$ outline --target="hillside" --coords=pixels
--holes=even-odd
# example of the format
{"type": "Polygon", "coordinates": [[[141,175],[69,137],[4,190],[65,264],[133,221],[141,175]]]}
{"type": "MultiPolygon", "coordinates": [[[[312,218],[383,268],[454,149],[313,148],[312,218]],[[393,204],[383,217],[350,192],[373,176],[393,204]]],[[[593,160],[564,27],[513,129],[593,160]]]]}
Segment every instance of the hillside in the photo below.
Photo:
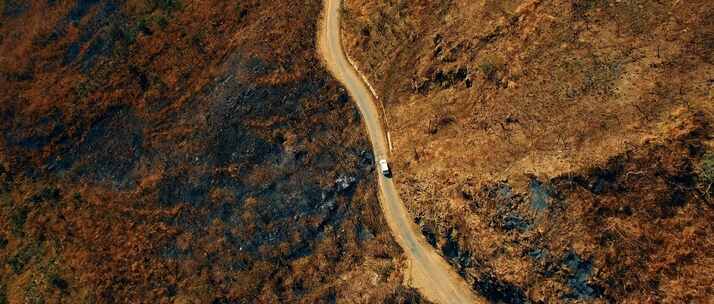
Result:
{"type": "Polygon", "coordinates": [[[712,165],[714,161],[712,84],[714,72],[714,8],[710,1],[492,1],[392,1],[346,0],[343,13],[344,42],[346,49],[378,93],[386,126],[394,145],[393,157],[395,177],[403,199],[426,235],[472,285],[477,292],[495,302],[518,303],[549,303],[569,301],[632,303],[663,302],[706,302],[712,298],[713,246],[708,239],[712,232],[712,165]]]}
{"type": "Polygon", "coordinates": [[[374,189],[373,160],[355,108],[346,94],[319,64],[313,43],[322,2],[133,0],[20,1],[0,0],[0,161],[0,303],[420,303],[419,295],[402,285],[401,252],[385,227],[374,189]]]}

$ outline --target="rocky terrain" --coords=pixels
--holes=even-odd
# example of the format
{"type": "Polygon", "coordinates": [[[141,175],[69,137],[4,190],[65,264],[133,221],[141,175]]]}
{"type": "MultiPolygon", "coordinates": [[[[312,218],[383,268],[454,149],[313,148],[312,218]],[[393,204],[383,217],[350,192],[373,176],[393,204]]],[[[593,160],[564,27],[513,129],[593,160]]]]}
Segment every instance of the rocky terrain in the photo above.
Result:
{"type": "Polygon", "coordinates": [[[50,1],[4,0],[0,2],[0,208],[0,303],[420,303],[419,295],[402,284],[400,251],[385,226],[374,190],[374,163],[354,104],[318,62],[313,38],[322,2],[259,1],[101,0],[50,1]]]}
{"type": "Polygon", "coordinates": [[[709,239],[713,229],[712,188],[714,169],[714,144],[712,140],[714,65],[714,8],[710,1],[605,1],[585,0],[553,1],[396,1],[346,0],[343,14],[344,42],[348,52],[375,88],[384,111],[384,120],[393,142],[394,173],[403,199],[426,235],[472,285],[473,289],[493,302],[524,303],[591,302],[648,303],[710,302],[713,296],[714,246],[709,239]]]}

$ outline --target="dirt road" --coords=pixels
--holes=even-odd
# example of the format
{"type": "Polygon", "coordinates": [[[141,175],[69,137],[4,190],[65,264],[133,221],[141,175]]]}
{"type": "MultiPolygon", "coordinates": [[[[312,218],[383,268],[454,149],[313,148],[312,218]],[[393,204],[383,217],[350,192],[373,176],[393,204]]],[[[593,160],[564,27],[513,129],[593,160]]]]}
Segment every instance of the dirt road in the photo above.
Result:
{"type": "MultiPolygon", "coordinates": [[[[403,249],[408,259],[410,268],[408,273],[411,284],[416,288],[428,299],[437,303],[470,303],[485,302],[474,295],[468,285],[435,250],[426,240],[412,220],[399,196],[392,179],[380,175],[379,180],[381,206],[388,224],[395,238],[403,249]]],[[[340,12],[341,0],[325,0],[325,6],[318,36],[319,51],[329,70],[347,89],[360,110],[372,144],[376,160],[388,158],[388,146],[374,98],[365,81],[350,63],[342,48],[340,30],[340,12]]]]}

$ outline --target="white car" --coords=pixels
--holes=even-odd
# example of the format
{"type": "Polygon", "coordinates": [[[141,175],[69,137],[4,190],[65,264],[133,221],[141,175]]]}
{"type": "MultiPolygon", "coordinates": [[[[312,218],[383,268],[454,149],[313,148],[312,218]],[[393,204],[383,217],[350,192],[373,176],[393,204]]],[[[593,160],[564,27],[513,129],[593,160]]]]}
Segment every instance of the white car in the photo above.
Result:
{"type": "Polygon", "coordinates": [[[391,175],[391,171],[389,167],[388,163],[386,159],[381,159],[379,162],[380,169],[382,173],[385,177],[390,177],[391,175]]]}

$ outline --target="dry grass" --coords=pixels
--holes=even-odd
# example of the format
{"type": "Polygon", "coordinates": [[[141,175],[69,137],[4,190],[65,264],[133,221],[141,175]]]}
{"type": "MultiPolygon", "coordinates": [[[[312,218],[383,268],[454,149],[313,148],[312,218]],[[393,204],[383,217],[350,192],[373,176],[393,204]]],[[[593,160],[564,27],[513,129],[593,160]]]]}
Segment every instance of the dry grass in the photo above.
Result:
{"type": "MultiPolygon", "coordinates": [[[[478,197],[474,210],[464,211],[463,203],[489,189],[470,189],[465,199],[460,189],[469,185],[491,185],[506,181],[514,195],[529,196],[533,178],[548,181],[578,176],[589,180],[592,168],[607,167],[610,161],[637,153],[637,167],[670,166],[669,161],[691,164],[691,169],[680,168],[682,176],[694,176],[702,150],[711,149],[710,125],[714,118],[711,100],[711,26],[711,3],[704,1],[628,1],[539,1],[383,2],[346,0],[347,18],[344,22],[347,49],[378,91],[395,148],[395,175],[409,209],[443,235],[439,242],[446,242],[451,229],[459,229],[459,245],[467,246],[476,266],[524,289],[533,300],[553,301],[568,293],[567,274],[540,282],[532,276],[538,267],[524,252],[507,245],[515,233],[501,230],[494,216],[508,222],[509,227],[521,225],[489,197],[478,197]],[[662,161],[652,143],[671,147],[672,159],[662,161]],[[442,81],[447,74],[464,69],[468,72],[463,80],[442,81]],[[692,140],[698,152],[692,154],[672,143],[692,140]],[[376,30],[383,35],[366,35],[376,30]]],[[[602,296],[612,301],[682,300],[676,292],[656,287],[651,280],[660,271],[643,265],[659,259],[670,259],[666,246],[687,246],[676,241],[681,226],[701,225],[694,215],[712,216],[708,205],[701,200],[709,190],[698,190],[687,182],[689,208],[683,208],[657,237],[647,238],[656,228],[649,223],[657,220],[655,215],[608,221],[604,215],[594,216],[588,206],[628,201],[659,202],[668,200],[673,189],[655,173],[636,169],[623,174],[639,181],[632,193],[589,194],[580,190],[561,194],[569,204],[544,218],[534,217],[527,235],[544,235],[538,246],[548,246],[560,259],[568,248],[591,258],[597,269],[619,269],[620,273],[602,274],[627,286],[608,285],[602,296]],[[608,246],[624,255],[606,261],[599,240],[608,235],[624,237],[608,246]],[[588,226],[589,221],[607,221],[607,226],[588,226]],[[650,260],[637,260],[644,253],[650,260]]],[[[706,276],[696,276],[690,280],[693,289],[681,292],[696,300],[707,296],[706,276]]],[[[696,265],[709,269],[706,243],[699,235],[694,252],[696,265]]],[[[688,271],[691,261],[674,262],[683,269],[661,280],[661,286],[688,271]]],[[[513,207],[519,213],[532,214],[526,204],[513,207]]],[[[476,274],[475,280],[489,282],[476,274]]]]}

